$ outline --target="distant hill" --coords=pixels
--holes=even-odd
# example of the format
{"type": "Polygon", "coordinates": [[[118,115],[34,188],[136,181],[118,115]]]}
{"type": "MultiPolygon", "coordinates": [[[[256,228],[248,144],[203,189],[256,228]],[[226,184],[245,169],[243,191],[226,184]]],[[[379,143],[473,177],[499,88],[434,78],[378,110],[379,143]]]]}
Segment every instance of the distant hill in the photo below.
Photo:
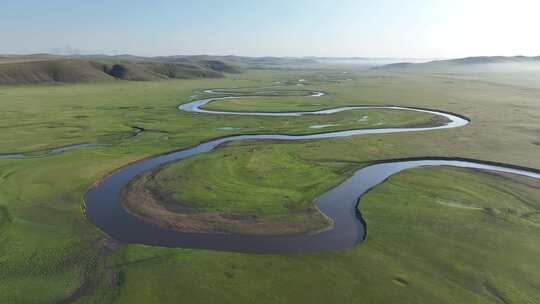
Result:
{"type": "Polygon", "coordinates": [[[294,57],[250,57],[230,55],[223,56],[205,55],[193,55],[189,56],[177,55],[179,56],[151,57],[150,59],[162,62],[178,62],[178,60],[205,61],[215,61],[224,62],[230,65],[238,67],[255,69],[260,68],[272,68],[281,66],[300,65],[315,64],[319,63],[315,58],[294,57]]]}
{"type": "Polygon", "coordinates": [[[540,63],[540,56],[535,57],[517,56],[510,57],[498,56],[481,56],[479,57],[470,57],[454,59],[433,61],[427,63],[433,65],[437,64],[460,65],[474,65],[483,64],[506,63],[540,63]]]}
{"type": "Polygon", "coordinates": [[[274,69],[306,66],[320,64],[319,58],[311,57],[250,57],[230,55],[223,56],[205,55],[184,55],[145,57],[126,54],[120,55],[69,55],[65,56],[49,54],[35,54],[31,55],[0,55],[0,85],[34,84],[45,83],[73,83],[103,81],[116,79],[138,81],[165,79],[217,78],[229,74],[241,73],[245,69],[274,69]]]}
{"type": "Polygon", "coordinates": [[[0,64],[0,84],[9,85],[47,83],[59,82],[68,83],[73,83],[92,82],[113,79],[113,77],[105,73],[102,66],[94,62],[74,60],[48,60],[46,61],[33,61],[8,63],[0,64]]]}
{"type": "Polygon", "coordinates": [[[414,63],[404,62],[399,62],[401,63],[396,63],[388,64],[380,66],[374,67],[373,69],[382,70],[389,69],[387,70],[394,69],[398,69],[410,67],[410,66],[415,65],[414,63]]]}
{"type": "Polygon", "coordinates": [[[319,62],[316,58],[312,57],[309,58],[305,57],[251,57],[231,55],[180,55],[166,56],[146,57],[125,54],[112,56],[104,55],[73,55],[68,57],[72,58],[94,60],[114,60],[136,62],[151,62],[168,63],[205,62],[220,62],[236,68],[260,68],[281,66],[290,65],[296,65],[315,64],[319,62]]]}
{"type": "Polygon", "coordinates": [[[230,64],[217,60],[202,60],[197,62],[199,63],[199,64],[209,69],[220,72],[227,73],[232,73],[232,74],[241,72],[239,69],[230,64]]]}
{"type": "Polygon", "coordinates": [[[118,79],[122,80],[143,81],[166,79],[218,78],[223,77],[225,73],[240,73],[242,70],[225,62],[214,60],[197,60],[183,59],[167,62],[142,57],[130,56],[72,56],[68,57],[45,54],[38,54],[25,56],[0,56],[0,85],[16,85],[50,83],[81,83],[103,81],[118,79]]]}
{"type": "Polygon", "coordinates": [[[414,69],[445,68],[471,68],[494,67],[500,66],[503,67],[507,67],[512,65],[529,64],[540,64],[540,56],[535,57],[517,56],[510,57],[498,56],[480,56],[478,57],[470,57],[445,60],[437,60],[424,63],[413,63],[405,62],[389,64],[376,67],[372,69],[383,70],[391,70],[414,69]]]}

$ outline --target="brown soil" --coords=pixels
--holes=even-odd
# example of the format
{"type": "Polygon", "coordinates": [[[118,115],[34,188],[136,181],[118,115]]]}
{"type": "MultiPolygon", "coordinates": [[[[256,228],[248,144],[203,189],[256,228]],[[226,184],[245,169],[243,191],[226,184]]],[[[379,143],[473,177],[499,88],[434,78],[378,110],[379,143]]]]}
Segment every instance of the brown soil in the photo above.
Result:
{"type": "MultiPolygon", "coordinates": [[[[290,216],[294,216],[295,220],[291,220],[289,216],[269,217],[259,216],[255,214],[248,214],[213,212],[200,212],[190,204],[186,202],[177,202],[173,201],[165,195],[158,193],[153,193],[144,187],[145,182],[129,183],[122,193],[122,203],[124,208],[133,215],[166,228],[188,233],[231,233],[254,234],[267,234],[271,235],[284,234],[298,234],[322,230],[331,224],[331,220],[314,207],[303,210],[295,210],[290,216]]],[[[140,178],[149,177],[147,173],[140,178]]]]}

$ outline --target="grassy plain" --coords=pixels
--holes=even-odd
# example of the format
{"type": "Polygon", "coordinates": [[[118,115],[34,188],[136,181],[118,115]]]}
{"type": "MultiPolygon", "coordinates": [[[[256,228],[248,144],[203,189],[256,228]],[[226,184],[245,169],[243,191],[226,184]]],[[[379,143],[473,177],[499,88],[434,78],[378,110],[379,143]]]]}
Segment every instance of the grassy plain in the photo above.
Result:
{"type": "MultiPolygon", "coordinates": [[[[277,132],[295,134],[314,133],[310,126],[325,124],[339,124],[335,126],[318,130],[325,131],[340,129],[423,125],[430,122],[435,116],[404,111],[382,110],[362,110],[340,113],[331,116],[285,117],[272,117],[263,119],[251,117],[233,117],[225,115],[201,115],[194,113],[183,113],[175,109],[176,105],[187,101],[191,98],[190,94],[197,89],[206,86],[240,85],[250,82],[241,80],[229,80],[219,81],[215,80],[197,81],[126,82],[76,85],[64,85],[32,87],[0,87],[0,99],[3,109],[0,115],[0,126],[4,131],[0,145],[0,154],[12,152],[37,152],[64,145],[82,143],[96,143],[104,145],[124,144],[145,141],[141,144],[148,144],[148,140],[157,141],[166,146],[168,142],[174,143],[170,147],[177,148],[179,141],[185,141],[187,136],[198,136],[198,139],[187,139],[186,144],[231,133],[230,128],[237,133],[270,133],[277,132]],[[134,139],[132,127],[143,127],[147,132],[134,139]]],[[[308,104],[312,97],[294,97],[308,104]]]]}
{"type": "Polygon", "coordinates": [[[501,303],[534,303],[538,298],[539,257],[539,222],[537,217],[528,217],[530,213],[538,215],[540,192],[537,181],[489,174],[468,170],[444,168],[420,168],[399,174],[364,197],[360,202],[360,209],[368,226],[368,239],[362,244],[346,251],[296,256],[262,256],[187,250],[176,250],[133,246],[116,252],[114,257],[119,263],[133,263],[123,269],[125,280],[118,299],[118,303],[129,303],[138,300],[164,302],[187,301],[197,303],[213,302],[248,303],[255,301],[263,303],[328,303],[501,303]]]}
{"type": "MultiPolygon", "coordinates": [[[[152,155],[193,145],[206,139],[240,132],[218,129],[233,126],[246,127],[245,133],[276,131],[284,122],[272,118],[219,116],[183,113],[174,109],[177,104],[205,88],[269,86],[283,80],[319,78],[324,71],[252,71],[224,79],[22,87],[0,87],[1,123],[0,152],[43,150],[54,146],[85,142],[96,142],[108,145],[85,148],[47,157],[0,161],[0,299],[7,303],[60,302],[75,294],[81,303],[147,303],[270,302],[275,303],[308,302],[497,303],[503,300],[510,303],[539,301],[538,238],[537,208],[540,197],[535,182],[460,170],[438,169],[420,169],[400,174],[362,199],[361,210],[368,225],[368,240],[360,246],[341,252],[294,256],[264,256],[115,244],[85,219],[81,211],[81,199],[86,189],[96,180],[124,164],[152,155]],[[136,137],[131,136],[131,126],[139,126],[149,130],[136,137]],[[396,189],[408,194],[397,198],[396,189]]],[[[290,167],[307,168],[305,175],[319,180],[300,201],[309,201],[327,188],[330,179],[336,183],[356,168],[378,159],[424,156],[457,156],[504,162],[540,168],[539,85],[534,77],[523,79],[515,75],[445,75],[425,73],[392,73],[376,71],[348,72],[352,80],[328,81],[341,72],[331,71],[325,81],[308,83],[304,88],[328,92],[326,99],[301,99],[308,110],[314,101],[323,107],[356,104],[393,104],[444,109],[471,117],[472,123],[465,128],[415,133],[379,135],[295,143],[241,142],[229,145],[213,153],[239,153],[237,176],[241,176],[254,148],[266,157],[286,155],[290,167]]],[[[298,177],[283,170],[271,170],[265,178],[295,185],[298,177]]],[[[267,184],[264,193],[274,193],[282,184],[267,184]]]]}

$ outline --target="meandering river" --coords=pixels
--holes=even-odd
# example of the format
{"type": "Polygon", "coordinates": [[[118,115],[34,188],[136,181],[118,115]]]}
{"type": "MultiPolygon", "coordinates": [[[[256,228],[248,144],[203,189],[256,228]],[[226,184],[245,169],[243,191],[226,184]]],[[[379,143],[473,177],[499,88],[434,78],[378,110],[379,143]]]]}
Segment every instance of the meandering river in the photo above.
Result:
{"type": "MultiPolygon", "coordinates": [[[[132,215],[123,208],[121,202],[121,190],[137,175],[165,164],[210,151],[224,143],[249,139],[295,141],[389,133],[429,131],[466,126],[468,119],[455,114],[434,110],[394,106],[349,106],[309,112],[234,112],[200,109],[204,105],[216,100],[243,97],[226,96],[222,97],[200,99],[180,105],[178,108],[183,111],[202,113],[210,115],[300,116],[305,115],[325,115],[358,109],[387,109],[401,111],[416,111],[446,117],[449,122],[440,126],[431,127],[363,129],[304,135],[283,135],[279,134],[249,135],[237,135],[211,140],[190,148],[153,157],[124,167],[116,171],[98,183],[88,191],[85,197],[85,214],[90,221],[113,238],[122,242],[171,247],[193,248],[267,254],[282,254],[305,253],[345,249],[353,246],[366,237],[366,225],[357,211],[357,200],[370,189],[381,183],[390,176],[407,169],[423,166],[451,166],[512,173],[540,179],[540,173],[522,168],[469,160],[435,159],[421,159],[392,161],[376,163],[358,170],[349,178],[339,185],[318,197],[315,201],[316,206],[334,222],[331,228],[316,233],[299,235],[254,235],[207,233],[186,233],[163,228],[132,215]]],[[[207,89],[206,94],[222,94],[225,92],[207,89]]],[[[313,92],[311,96],[316,97],[323,96],[322,92],[313,92]]]]}

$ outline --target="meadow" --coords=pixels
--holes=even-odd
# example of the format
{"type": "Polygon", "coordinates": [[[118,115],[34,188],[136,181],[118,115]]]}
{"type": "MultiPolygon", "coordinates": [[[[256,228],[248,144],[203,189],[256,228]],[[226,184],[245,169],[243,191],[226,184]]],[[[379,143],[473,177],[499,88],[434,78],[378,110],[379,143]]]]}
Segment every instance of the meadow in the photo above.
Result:
{"type": "Polygon", "coordinates": [[[326,91],[326,96],[315,98],[296,96],[230,100],[213,103],[207,106],[230,110],[312,110],[354,104],[391,104],[439,109],[471,117],[471,123],[463,128],[414,133],[375,135],[289,143],[256,141],[235,142],[208,154],[175,163],[167,173],[175,176],[194,173],[182,189],[190,189],[180,198],[196,202],[203,209],[220,201],[229,201],[219,208],[251,208],[250,202],[257,201],[262,213],[278,213],[284,205],[279,196],[285,193],[305,209],[316,196],[349,176],[354,170],[376,160],[428,156],[466,157],[539,168],[540,130],[540,85],[533,76],[477,74],[402,73],[382,71],[343,71],[314,69],[291,71],[249,71],[222,79],[92,83],[84,85],[0,86],[1,120],[0,153],[29,153],[25,159],[0,159],[0,299],[7,303],[109,303],[188,303],[252,303],[328,302],[367,303],[393,302],[410,303],[533,303],[540,300],[539,218],[540,192],[538,181],[513,176],[450,168],[418,168],[398,174],[360,199],[359,209],[368,225],[368,240],[347,251],[291,256],[253,255],[188,249],[152,247],[114,242],[85,219],[81,209],[83,194],[93,183],[117,168],[145,157],[188,147],[212,138],[241,133],[313,133],[312,124],[339,124],[333,130],[370,126],[384,120],[385,126],[415,125],[432,121],[428,117],[378,110],[364,110],[321,117],[293,118],[240,117],[183,113],[175,108],[209,88],[266,87],[281,84],[296,88],[299,79],[303,79],[301,90],[326,91]],[[80,143],[99,144],[54,155],[44,154],[49,148],[80,143]],[[237,179],[241,184],[235,189],[254,189],[237,200],[234,193],[224,194],[237,179]],[[215,197],[200,189],[210,183],[215,197]],[[224,164],[219,160],[228,155],[237,157],[224,164]],[[133,127],[145,128],[135,137],[133,127]],[[359,121],[364,115],[374,119],[359,121]]]}

